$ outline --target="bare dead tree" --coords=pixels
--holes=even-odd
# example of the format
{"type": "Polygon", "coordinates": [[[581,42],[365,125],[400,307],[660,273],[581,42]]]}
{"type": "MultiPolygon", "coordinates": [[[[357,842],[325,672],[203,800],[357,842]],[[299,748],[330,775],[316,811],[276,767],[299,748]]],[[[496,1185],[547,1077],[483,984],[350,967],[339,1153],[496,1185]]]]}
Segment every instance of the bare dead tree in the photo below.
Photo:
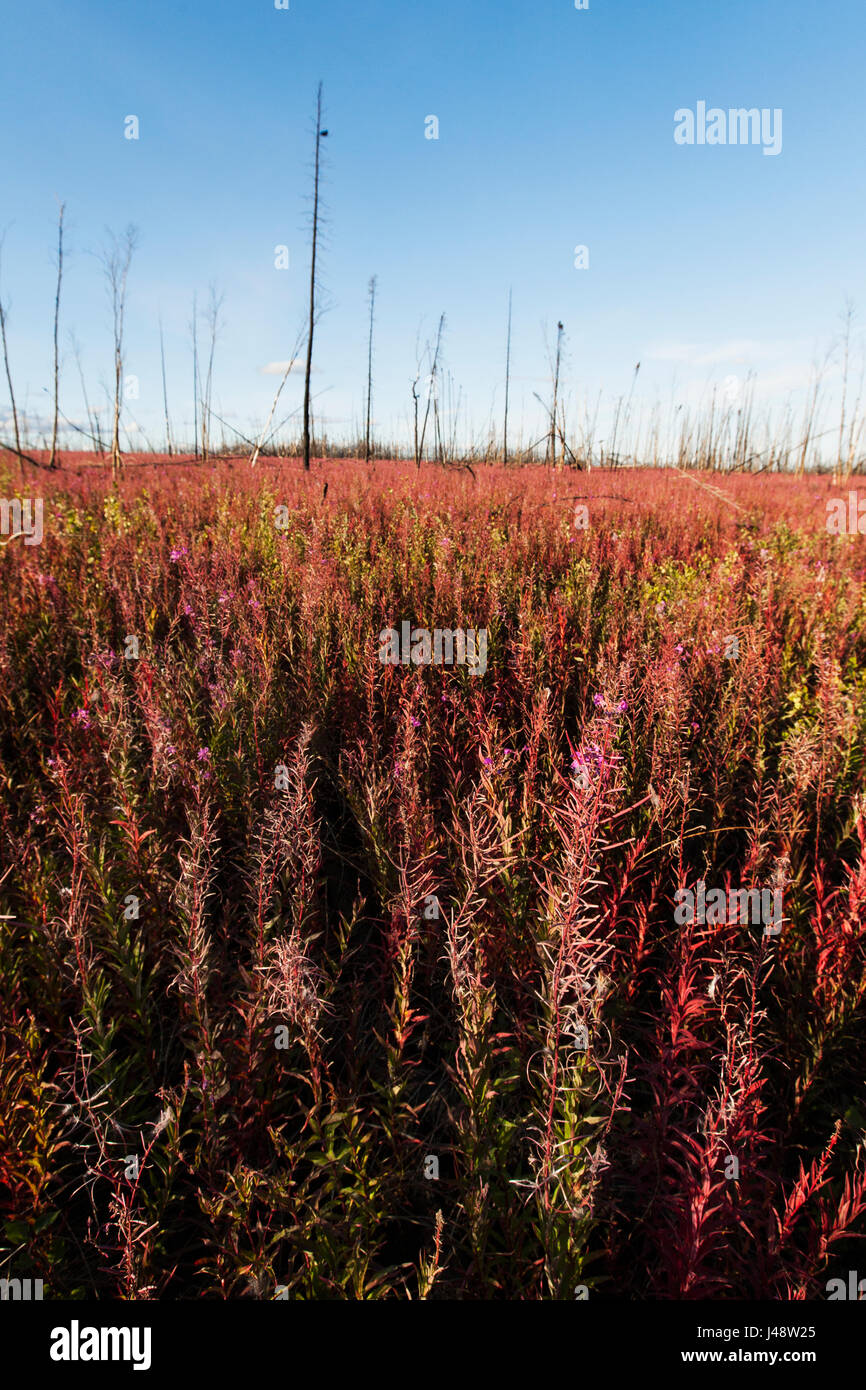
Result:
{"type": "Polygon", "coordinates": [[[218,295],[215,284],[211,283],[209,290],[209,301],[205,316],[205,320],[208,326],[210,337],[208,368],[202,405],[202,455],[205,462],[209,456],[210,434],[210,414],[215,344],[219,329],[219,316],[224,296],[218,295]]]}
{"type": "Polygon", "coordinates": [[[413,456],[415,460],[416,467],[420,469],[419,434],[418,428],[419,404],[419,397],[417,389],[420,378],[420,371],[413,380],[411,389],[413,400],[414,428],[413,456]]]}
{"type": "Polygon", "coordinates": [[[452,461],[456,460],[457,454],[459,424],[461,405],[463,401],[463,389],[461,385],[458,389],[456,408],[453,413],[453,426],[450,452],[452,461]]]}
{"type": "Polygon", "coordinates": [[[438,390],[433,391],[434,451],[434,456],[438,458],[440,465],[444,463],[439,407],[438,390]]]}
{"type": "Polygon", "coordinates": [[[453,374],[449,371],[447,377],[445,406],[448,408],[444,411],[448,422],[448,434],[442,433],[441,438],[441,461],[443,465],[453,465],[457,458],[459,423],[462,395],[462,388],[458,386],[455,405],[454,389],[455,385],[453,374]]]}
{"type": "Polygon", "coordinates": [[[371,458],[371,444],[370,440],[371,430],[372,373],[372,360],[374,313],[376,286],[376,275],[370,278],[368,289],[370,300],[369,336],[368,345],[367,403],[366,412],[365,451],[365,461],[368,465],[371,458]]]}
{"type": "Polygon", "coordinates": [[[420,329],[419,337],[416,341],[416,374],[411,387],[413,402],[414,432],[413,456],[416,464],[416,468],[420,468],[419,435],[419,394],[417,389],[421,376],[423,356],[419,348],[420,329]]]}
{"type": "MultiPolygon", "coordinates": [[[[623,413],[623,396],[618,397],[616,409],[612,424],[612,433],[608,451],[608,461],[614,469],[620,466],[619,458],[616,448],[621,418],[627,426],[632,396],[635,384],[640,367],[640,361],[635,366],[629,395],[623,413]]],[[[710,437],[706,451],[708,458],[712,456],[711,436],[714,427],[715,407],[715,392],[712,399],[709,423],[709,429],[710,437]]]]}
{"type": "Polygon", "coordinates": [[[555,361],[553,391],[553,401],[551,413],[550,448],[550,461],[552,467],[556,468],[557,410],[562,342],[564,327],[560,320],[557,325],[557,337],[555,361]]]}
{"type": "MultiPolygon", "coordinates": [[[[2,284],[0,284],[0,337],[2,337],[2,343],[5,371],[10,398],[15,440],[15,451],[21,463],[22,476],[24,459],[21,453],[21,444],[18,413],[15,398],[12,381],[6,329],[6,310],[2,301],[2,284]]],[[[0,256],[2,256],[3,243],[5,239],[5,231],[0,239],[0,256]]]]}
{"type": "Polygon", "coordinates": [[[512,291],[510,287],[509,291],[507,329],[506,356],[505,389],[503,447],[503,464],[508,465],[508,421],[510,374],[511,339],[512,321],[512,291]]]}
{"type": "Polygon", "coordinates": [[[316,266],[318,239],[320,162],[320,141],[329,133],[322,129],[322,83],[319,82],[317,95],[313,209],[309,309],[309,319],[305,375],[303,439],[304,469],[310,471],[310,382],[316,309],[316,266]]]}
{"type": "Polygon", "coordinates": [[[801,476],[805,471],[809,447],[811,442],[821,389],[823,376],[827,366],[827,357],[820,368],[817,363],[813,362],[809,388],[804,413],[804,426],[805,434],[799,447],[800,455],[796,468],[797,474],[801,476]]]}
{"type": "Polygon", "coordinates": [[[543,442],[549,451],[551,434],[556,434],[562,447],[562,458],[564,464],[567,453],[575,467],[582,469],[582,465],[567,442],[565,431],[565,415],[564,408],[558,421],[554,418],[550,403],[544,401],[537,392],[532,392],[535,398],[549,417],[549,425],[544,434],[539,437],[530,447],[530,452],[543,442]]]}
{"type": "Polygon", "coordinates": [[[303,328],[297,338],[290,357],[274,397],[268,417],[256,443],[253,448],[253,452],[250,458],[250,467],[255,466],[265,439],[279,399],[286,382],[299,356],[303,340],[303,328]]]}
{"type": "Polygon", "coordinates": [[[860,405],[863,386],[864,371],[862,362],[856,399],[849,424],[847,446],[845,442],[845,431],[848,409],[850,352],[852,324],[855,318],[855,305],[850,299],[846,299],[843,315],[841,407],[837,456],[836,475],[843,475],[846,482],[850,479],[854,466],[859,439],[865,426],[860,416],[860,405]]]}
{"type": "Polygon", "coordinates": [[[170,458],[173,454],[167,393],[167,388],[165,362],[163,325],[160,314],[159,323],[160,349],[162,383],[163,389],[167,452],[170,458]]]}
{"type": "MultiPolygon", "coordinates": [[[[445,321],[444,312],[440,317],[435,347],[432,358],[431,369],[428,380],[428,390],[426,400],[425,411],[419,440],[417,434],[417,422],[416,425],[416,467],[420,469],[425,437],[430,411],[431,399],[435,401],[437,390],[437,373],[442,337],[445,321]]],[[[415,393],[415,386],[413,386],[413,396],[415,393]]]]}
{"type": "Polygon", "coordinates": [[[56,455],[59,407],[59,317],[63,262],[63,227],[65,204],[61,203],[59,209],[58,236],[57,280],[54,319],[54,409],[51,451],[49,465],[52,469],[56,467],[56,455]]]}
{"type": "Polygon", "coordinates": [[[114,392],[112,446],[112,470],[115,478],[122,464],[120,444],[120,426],[123,378],[123,338],[127,283],[131,261],[138,242],[138,230],[130,223],[122,237],[111,233],[111,243],[102,253],[102,262],[112,310],[114,353],[114,392]]]}
{"type": "Polygon", "coordinates": [[[193,364],[194,386],[193,398],[194,410],[194,450],[195,458],[198,459],[199,453],[198,417],[199,383],[197,340],[197,296],[194,291],[193,300],[193,315],[191,323],[191,328],[193,348],[193,364]]]}
{"type": "Polygon", "coordinates": [[[71,345],[78,372],[88,423],[91,442],[95,444],[101,458],[105,455],[99,424],[98,411],[91,411],[81,357],[81,349],[74,331],[70,329],[69,336],[71,345]]]}

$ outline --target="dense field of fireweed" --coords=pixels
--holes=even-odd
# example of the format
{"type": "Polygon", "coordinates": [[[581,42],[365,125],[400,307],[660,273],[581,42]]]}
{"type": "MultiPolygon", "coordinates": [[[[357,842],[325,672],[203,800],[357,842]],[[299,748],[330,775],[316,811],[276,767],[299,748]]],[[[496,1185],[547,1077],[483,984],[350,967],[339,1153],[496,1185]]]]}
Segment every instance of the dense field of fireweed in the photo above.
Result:
{"type": "Polygon", "coordinates": [[[262,463],[127,470],[116,489],[102,470],[4,473],[3,495],[45,496],[42,545],[4,538],[0,557],[0,1276],[41,1277],[52,1297],[327,1298],[574,1299],[584,1285],[590,1298],[826,1298],[826,1280],[856,1268],[866,1224],[866,936],[864,538],[826,534],[828,479],[476,469],[477,476],[425,466],[262,463]],[[379,632],[404,620],[425,628],[487,628],[488,671],[380,663],[379,632]],[[709,888],[783,886],[784,924],[775,938],[753,924],[677,924],[674,894],[702,878],[709,888]]]}

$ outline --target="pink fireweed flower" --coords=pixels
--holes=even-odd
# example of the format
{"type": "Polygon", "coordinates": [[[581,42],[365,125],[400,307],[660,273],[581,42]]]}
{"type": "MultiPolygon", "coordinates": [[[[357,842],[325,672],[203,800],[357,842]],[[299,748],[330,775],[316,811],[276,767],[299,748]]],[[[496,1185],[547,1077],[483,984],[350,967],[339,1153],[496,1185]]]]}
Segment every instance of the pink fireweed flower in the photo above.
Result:
{"type": "Polygon", "coordinates": [[[185,547],[171,549],[170,558],[173,563],[179,560],[184,556],[188,554],[188,549],[185,547]]]}
{"type": "Polygon", "coordinates": [[[604,705],[604,698],[600,693],[596,692],[593,696],[593,703],[596,707],[600,707],[604,705]]]}
{"type": "Polygon", "coordinates": [[[204,747],[199,749],[197,756],[197,760],[200,762],[206,762],[210,760],[210,751],[208,747],[204,747]]]}
{"type": "Polygon", "coordinates": [[[594,765],[602,772],[611,771],[617,762],[621,761],[621,755],[614,753],[606,754],[603,748],[597,743],[586,744],[576,753],[571,766],[578,769],[594,765]]]}
{"type": "Polygon", "coordinates": [[[623,699],[618,703],[617,708],[619,712],[623,713],[627,711],[629,707],[627,700],[623,699]]]}
{"type": "Polygon", "coordinates": [[[85,708],[79,708],[72,716],[73,722],[79,724],[85,728],[90,728],[92,724],[89,711],[85,708]]]}

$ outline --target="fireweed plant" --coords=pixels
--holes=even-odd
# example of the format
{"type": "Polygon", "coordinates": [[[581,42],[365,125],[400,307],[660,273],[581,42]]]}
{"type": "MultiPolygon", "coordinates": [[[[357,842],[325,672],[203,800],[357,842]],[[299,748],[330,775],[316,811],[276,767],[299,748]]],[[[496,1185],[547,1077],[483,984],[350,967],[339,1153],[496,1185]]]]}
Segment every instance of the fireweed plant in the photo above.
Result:
{"type": "MultiPolygon", "coordinates": [[[[605,475],[482,467],[470,473],[405,464],[262,462],[254,474],[243,464],[128,468],[113,485],[97,468],[40,475],[45,531],[38,547],[10,540],[0,558],[0,1272],[43,1279],[50,1298],[824,1298],[828,1279],[853,1267],[866,1226],[864,717],[866,712],[865,540],[825,530],[829,479],[727,476],[711,494],[680,473],[616,473],[615,499],[605,475]],[[487,629],[487,669],[381,664],[378,633],[409,618],[428,629],[487,629]],[[783,929],[772,938],[748,921],[675,921],[677,893],[702,881],[725,890],[782,887],[783,929]]],[[[26,484],[0,463],[4,496],[26,484]]]]}

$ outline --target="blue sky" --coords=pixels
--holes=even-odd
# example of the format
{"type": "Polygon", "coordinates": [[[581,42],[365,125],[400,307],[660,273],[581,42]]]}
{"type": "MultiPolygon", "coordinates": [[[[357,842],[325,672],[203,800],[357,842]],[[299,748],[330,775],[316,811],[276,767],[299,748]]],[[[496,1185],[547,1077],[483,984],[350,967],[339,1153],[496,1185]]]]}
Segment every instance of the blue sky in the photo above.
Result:
{"type": "MultiPolygon", "coordinates": [[[[641,360],[634,408],[697,402],[716,384],[755,372],[758,396],[779,412],[800,399],[811,369],[837,338],[846,296],[857,308],[852,369],[859,366],[864,290],[863,80],[866,37],[859,0],[816,6],[801,0],[741,0],[710,5],[688,0],[594,0],[578,12],[572,0],[292,1],[287,11],[266,0],[117,4],[50,1],[7,8],[3,19],[2,166],[3,289],[16,394],[34,416],[49,414],[57,199],[67,205],[67,252],[61,326],[64,354],[61,408],[79,422],[84,411],[68,334],[74,328],[91,397],[111,375],[110,314],[97,256],[109,229],[136,223],[141,235],[130,276],[125,369],[141,383],[128,409],[151,437],[162,436],[157,319],[164,318],[171,412],[178,432],[192,434],[192,377],[189,326],[193,291],[202,305],[213,280],[225,298],[216,355],[214,408],[247,434],[264,422],[278,378],[262,369],[286,359],[305,314],[313,105],[318,79],[324,83],[326,236],[321,265],[326,307],[316,337],[315,407],[332,434],[350,433],[364,414],[368,278],[378,275],[374,416],[381,437],[407,437],[416,354],[445,312],[444,364],[464,405],[461,435],[501,419],[507,294],[513,288],[512,431],[530,441],[544,426],[533,392],[547,393],[545,341],[566,325],[564,386],[572,427],[602,397],[599,432],[641,360]],[[784,145],[775,158],[755,146],[681,146],[674,143],[674,112],[703,100],[710,106],[782,109],[784,145]],[[290,269],[274,269],[274,247],[289,246],[290,269]],[[140,139],[124,139],[124,117],[139,117],[140,139]],[[438,116],[439,140],[424,139],[427,116],[438,116]],[[573,266],[578,244],[589,247],[589,269],[573,266]]],[[[292,377],[282,397],[288,411],[301,401],[302,381],[292,377]]],[[[825,370],[828,399],[839,385],[839,352],[825,370]]]]}

